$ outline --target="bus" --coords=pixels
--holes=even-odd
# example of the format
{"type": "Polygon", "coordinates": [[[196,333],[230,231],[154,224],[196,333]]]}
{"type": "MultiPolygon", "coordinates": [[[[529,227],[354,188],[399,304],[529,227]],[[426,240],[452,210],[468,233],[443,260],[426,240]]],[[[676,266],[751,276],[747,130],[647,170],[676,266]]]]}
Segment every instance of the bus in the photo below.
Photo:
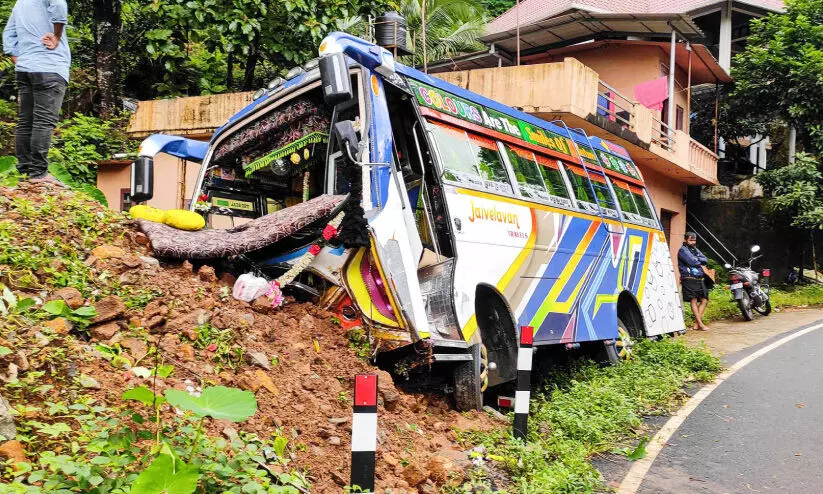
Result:
{"type": "Polygon", "coordinates": [[[344,329],[361,328],[367,332],[375,362],[413,385],[441,387],[452,394],[458,410],[479,409],[516,380],[518,337],[521,327],[533,327],[535,346],[598,346],[610,361],[629,357],[633,341],[684,331],[684,319],[668,245],[641,173],[624,147],[556,122],[547,122],[401,64],[386,49],[345,33],[332,33],[322,41],[319,58],[293,70],[256,93],[254,101],[217,130],[208,144],[168,135],[153,135],[144,141],[132,171],[132,192],[139,198],[149,197],[146,174],[155,155],[162,152],[201,163],[191,208],[205,215],[210,228],[229,228],[227,235],[250,223],[299,211],[303,214],[320,198],[339,198],[340,205],[306,227],[262,248],[226,258],[222,267],[238,274],[252,270],[272,280],[292,270],[333,214],[343,210],[340,245],[328,244],[283,290],[299,300],[310,300],[333,312],[344,329]]]}

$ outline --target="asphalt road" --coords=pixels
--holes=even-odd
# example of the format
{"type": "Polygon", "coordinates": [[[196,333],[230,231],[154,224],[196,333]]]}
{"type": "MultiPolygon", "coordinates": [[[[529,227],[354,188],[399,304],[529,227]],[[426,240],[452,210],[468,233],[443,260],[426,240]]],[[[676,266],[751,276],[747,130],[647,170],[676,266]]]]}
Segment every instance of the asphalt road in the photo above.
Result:
{"type": "MultiPolygon", "coordinates": [[[[659,454],[638,491],[645,494],[658,493],[741,493],[764,492],[797,493],[823,493],[823,327],[790,341],[748,364],[715,389],[686,420],[659,454]]],[[[743,355],[729,356],[732,362],[743,355]]]]}

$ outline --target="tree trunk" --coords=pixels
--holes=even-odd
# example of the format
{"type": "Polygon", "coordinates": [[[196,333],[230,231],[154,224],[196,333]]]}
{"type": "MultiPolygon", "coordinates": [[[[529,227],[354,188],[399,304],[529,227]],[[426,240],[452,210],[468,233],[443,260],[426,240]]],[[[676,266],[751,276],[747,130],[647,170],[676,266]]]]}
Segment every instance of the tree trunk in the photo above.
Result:
{"type": "Polygon", "coordinates": [[[259,58],[259,50],[258,48],[259,38],[251,46],[245,69],[243,84],[243,90],[248,91],[253,89],[255,69],[259,58]]]}
{"type": "Polygon", "coordinates": [[[119,60],[118,51],[121,26],[121,0],[93,0],[93,7],[94,20],[96,28],[95,46],[96,50],[96,58],[95,62],[96,70],[97,87],[100,99],[100,108],[99,113],[101,118],[108,118],[116,114],[120,106],[119,67],[119,60]]]}
{"type": "Polygon", "coordinates": [[[229,52],[227,59],[227,69],[226,86],[226,90],[230,92],[233,81],[234,56],[234,52],[229,52]]]}

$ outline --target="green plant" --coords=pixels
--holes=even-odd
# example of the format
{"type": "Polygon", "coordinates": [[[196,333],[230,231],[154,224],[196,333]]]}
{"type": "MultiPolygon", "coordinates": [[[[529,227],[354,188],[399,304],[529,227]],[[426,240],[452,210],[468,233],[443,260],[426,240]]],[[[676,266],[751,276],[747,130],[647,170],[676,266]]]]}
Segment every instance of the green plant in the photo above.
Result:
{"type": "MultiPolygon", "coordinates": [[[[616,445],[636,438],[643,427],[641,416],[666,414],[684,399],[683,386],[699,378],[710,380],[721,368],[719,360],[704,350],[688,347],[680,341],[667,339],[655,342],[645,340],[635,344],[634,359],[620,365],[604,367],[591,363],[578,363],[568,371],[557,372],[550,376],[542,391],[533,395],[530,411],[528,443],[512,439],[509,431],[461,432],[461,438],[471,444],[481,444],[487,448],[484,458],[507,470],[510,474],[515,492],[591,492],[602,490],[600,475],[588,460],[593,454],[616,449],[616,445]]],[[[637,457],[644,453],[645,445],[632,448],[628,453],[637,457]]]]}
{"type": "Polygon", "coordinates": [[[221,367],[224,365],[234,369],[243,362],[243,357],[244,353],[242,348],[234,343],[234,331],[230,328],[221,330],[214,328],[211,324],[207,323],[196,328],[197,338],[194,343],[194,347],[198,349],[206,349],[211,355],[211,360],[218,363],[221,367]]]}
{"type": "Polygon", "coordinates": [[[49,301],[43,305],[42,310],[54,316],[63,317],[72,322],[79,329],[85,329],[90,324],[90,320],[98,314],[94,307],[87,306],[83,306],[73,310],[62,300],[49,301]]]}
{"type": "Polygon", "coordinates": [[[370,355],[370,342],[368,334],[364,328],[355,328],[348,331],[346,335],[349,342],[349,348],[355,351],[355,354],[360,358],[367,359],[370,355]]]}

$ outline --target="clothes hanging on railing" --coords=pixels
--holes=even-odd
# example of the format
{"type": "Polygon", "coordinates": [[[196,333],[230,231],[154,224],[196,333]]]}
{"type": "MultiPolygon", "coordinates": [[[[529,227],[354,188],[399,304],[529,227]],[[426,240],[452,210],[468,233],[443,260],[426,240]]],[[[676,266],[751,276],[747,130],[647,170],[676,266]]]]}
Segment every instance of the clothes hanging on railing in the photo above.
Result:
{"type": "Polygon", "coordinates": [[[662,111],[664,102],[668,97],[668,77],[664,76],[659,78],[634,86],[634,91],[635,97],[640,104],[650,109],[658,111],[662,111]]]}

